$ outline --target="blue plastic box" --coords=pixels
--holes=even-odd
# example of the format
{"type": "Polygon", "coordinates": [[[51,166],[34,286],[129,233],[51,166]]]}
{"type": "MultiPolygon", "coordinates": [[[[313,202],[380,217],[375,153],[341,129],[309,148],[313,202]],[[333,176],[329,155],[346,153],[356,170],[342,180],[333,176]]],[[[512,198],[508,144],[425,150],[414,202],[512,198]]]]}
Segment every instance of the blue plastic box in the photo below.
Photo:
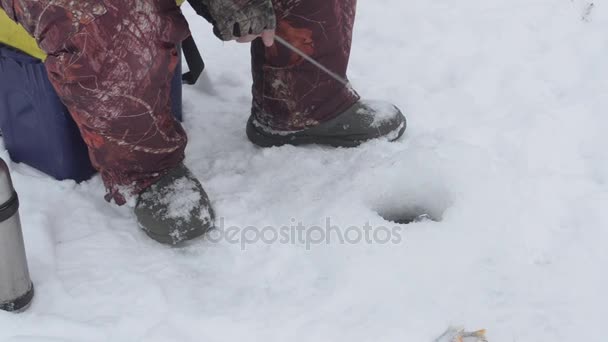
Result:
{"type": "MultiPolygon", "coordinates": [[[[89,179],[95,172],[90,162],[86,146],[75,123],[69,113],[56,94],[49,80],[43,63],[39,60],[14,49],[0,44],[0,124],[5,146],[13,161],[27,164],[59,180],[72,179],[78,182],[89,179]]],[[[172,108],[177,119],[182,120],[182,96],[181,63],[172,82],[172,108]]]]}

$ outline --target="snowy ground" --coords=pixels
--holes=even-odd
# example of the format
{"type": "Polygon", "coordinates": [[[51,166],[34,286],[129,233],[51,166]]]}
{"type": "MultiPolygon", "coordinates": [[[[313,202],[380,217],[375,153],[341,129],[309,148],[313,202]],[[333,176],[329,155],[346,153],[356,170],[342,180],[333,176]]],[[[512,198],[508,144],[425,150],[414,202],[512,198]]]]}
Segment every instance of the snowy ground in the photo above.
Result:
{"type": "Polygon", "coordinates": [[[608,95],[608,5],[598,2],[590,9],[584,0],[439,0],[433,1],[361,0],[350,73],[354,85],[365,97],[392,100],[407,111],[411,128],[399,143],[373,142],[354,150],[286,147],[263,150],[250,145],[243,134],[250,101],[248,47],[221,43],[210,37],[207,25],[187,11],[208,67],[205,81],[185,91],[186,125],[191,137],[187,163],[204,182],[226,227],[304,225],[324,225],[327,217],[343,231],[350,226],[396,226],[382,218],[429,210],[441,222],[418,222],[394,231],[400,243],[317,244],[260,242],[242,246],[238,243],[198,241],[182,249],[164,248],[140,233],[128,208],[111,207],[104,202],[99,177],[83,184],[54,181],[24,165],[10,165],[22,202],[21,211],[32,277],[37,287],[37,297],[30,310],[20,315],[0,313],[0,341],[401,341],[423,342],[435,339],[449,324],[488,329],[489,341],[606,341],[607,288],[608,194],[608,95]]]}

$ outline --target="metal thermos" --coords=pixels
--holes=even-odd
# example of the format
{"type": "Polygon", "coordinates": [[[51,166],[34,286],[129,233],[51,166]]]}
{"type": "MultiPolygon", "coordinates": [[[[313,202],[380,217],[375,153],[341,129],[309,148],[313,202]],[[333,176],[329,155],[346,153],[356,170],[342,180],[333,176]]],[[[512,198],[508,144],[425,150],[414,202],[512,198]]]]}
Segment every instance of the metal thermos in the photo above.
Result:
{"type": "Polygon", "coordinates": [[[27,308],[33,298],[34,290],[29,274],[20,220],[18,212],[19,203],[17,195],[14,189],[8,168],[4,160],[0,159],[0,310],[11,311],[21,311],[27,308]]]}

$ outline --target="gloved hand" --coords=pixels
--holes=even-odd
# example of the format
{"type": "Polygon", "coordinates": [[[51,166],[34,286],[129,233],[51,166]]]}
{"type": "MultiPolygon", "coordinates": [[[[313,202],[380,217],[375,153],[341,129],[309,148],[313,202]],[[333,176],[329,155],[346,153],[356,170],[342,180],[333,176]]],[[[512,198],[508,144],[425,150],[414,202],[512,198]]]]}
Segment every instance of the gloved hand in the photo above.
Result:
{"type": "Polygon", "coordinates": [[[276,26],[276,18],[271,0],[203,0],[214,26],[214,33],[222,40],[227,41],[237,39],[241,41],[251,40],[247,37],[252,37],[263,36],[266,45],[272,45],[273,33],[276,26]]]}

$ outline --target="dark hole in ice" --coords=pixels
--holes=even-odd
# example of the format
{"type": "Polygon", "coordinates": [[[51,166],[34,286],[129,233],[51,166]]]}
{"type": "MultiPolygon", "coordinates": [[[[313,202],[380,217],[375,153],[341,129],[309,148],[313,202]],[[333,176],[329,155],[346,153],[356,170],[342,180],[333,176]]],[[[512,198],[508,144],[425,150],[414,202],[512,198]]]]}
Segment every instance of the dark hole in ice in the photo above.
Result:
{"type": "MultiPolygon", "coordinates": [[[[420,222],[439,222],[443,220],[444,214],[452,205],[451,197],[449,193],[441,183],[434,181],[425,181],[419,180],[415,183],[405,183],[392,188],[386,188],[378,191],[371,205],[375,212],[385,220],[391,222],[398,224],[414,224],[420,222]]],[[[399,184],[398,179],[394,183],[399,184]]]]}
{"type": "Polygon", "coordinates": [[[399,224],[409,224],[421,222],[430,221],[438,222],[442,220],[441,213],[436,213],[436,210],[428,210],[424,208],[405,208],[401,210],[391,210],[383,211],[381,210],[377,212],[381,217],[390,222],[393,222],[399,224]]]}

